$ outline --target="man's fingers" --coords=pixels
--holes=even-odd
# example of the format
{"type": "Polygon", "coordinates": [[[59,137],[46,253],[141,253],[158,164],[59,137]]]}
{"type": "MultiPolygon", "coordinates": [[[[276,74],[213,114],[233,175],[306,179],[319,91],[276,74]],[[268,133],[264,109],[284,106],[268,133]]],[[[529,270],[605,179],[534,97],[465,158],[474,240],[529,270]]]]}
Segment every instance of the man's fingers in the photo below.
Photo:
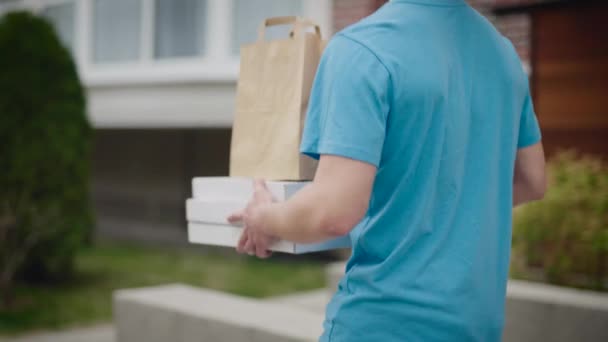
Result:
{"type": "Polygon", "coordinates": [[[246,252],[245,248],[246,244],[249,240],[249,237],[248,230],[245,228],[242,232],[237,245],[237,252],[241,253],[245,253],[246,252]]]}
{"type": "Polygon", "coordinates": [[[264,191],[268,191],[268,189],[264,180],[259,178],[258,178],[254,180],[254,190],[255,192],[264,191]]]}
{"type": "Polygon", "coordinates": [[[242,222],[244,218],[244,214],[245,212],[243,209],[232,214],[227,217],[227,221],[232,224],[242,222]]]}
{"type": "Polygon", "coordinates": [[[255,255],[255,246],[251,238],[249,238],[246,242],[243,249],[244,251],[244,253],[246,253],[249,255],[255,255]]]}
{"type": "Polygon", "coordinates": [[[268,250],[270,247],[271,241],[272,240],[267,238],[257,235],[254,241],[255,247],[255,254],[260,258],[267,258],[270,256],[270,252],[268,250]]]}
{"type": "Polygon", "coordinates": [[[271,253],[264,247],[263,246],[259,247],[256,244],[256,256],[263,259],[270,257],[271,253]]]}

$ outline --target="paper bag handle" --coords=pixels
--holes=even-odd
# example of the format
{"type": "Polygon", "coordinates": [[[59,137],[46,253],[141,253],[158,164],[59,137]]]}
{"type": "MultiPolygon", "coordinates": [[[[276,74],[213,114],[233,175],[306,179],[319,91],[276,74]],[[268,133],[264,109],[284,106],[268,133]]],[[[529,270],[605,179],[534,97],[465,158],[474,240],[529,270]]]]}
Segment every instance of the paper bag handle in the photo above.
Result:
{"type": "Polygon", "coordinates": [[[321,38],[320,26],[311,21],[306,19],[302,19],[296,16],[281,16],[279,17],[273,17],[265,19],[260,26],[258,32],[258,40],[262,42],[265,38],[266,27],[281,25],[292,24],[292,27],[290,31],[290,36],[300,36],[303,27],[313,26],[315,30],[315,33],[321,38]]]}

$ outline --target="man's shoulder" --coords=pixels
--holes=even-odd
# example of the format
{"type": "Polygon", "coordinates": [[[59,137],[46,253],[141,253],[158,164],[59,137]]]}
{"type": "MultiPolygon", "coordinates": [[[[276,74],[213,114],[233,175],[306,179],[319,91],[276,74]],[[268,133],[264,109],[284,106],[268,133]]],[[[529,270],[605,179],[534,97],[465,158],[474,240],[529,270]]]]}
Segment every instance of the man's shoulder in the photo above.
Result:
{"type": "Polygon", "coordinates": [[[384,7],[371,15],[343,29],[336,34],[330,43],[344,50],[352,51],[355,50],[364,50],[369,57],[375,59],[386,67],[385,59],[387,60],[388,51],[396,48],[396,45],[408,46],[408,37],[407,32],[408,22],[408,18],[401,18],[397,21],[392,18],[391,13],[387,13],[384,7]]]}
{"type": "Polygon", "coordinates": [[[408,16],[401,17],[395,20],[395,13],[392,13],[386,5],[377,11],[353,24],[346,27],[337,33],[337,36],[344,36],[360,44],[369,48],[375,47],[383,42],[394,39],[400,35],[403,40],[403,34],[406,33],[409,21],[408,16]]]}

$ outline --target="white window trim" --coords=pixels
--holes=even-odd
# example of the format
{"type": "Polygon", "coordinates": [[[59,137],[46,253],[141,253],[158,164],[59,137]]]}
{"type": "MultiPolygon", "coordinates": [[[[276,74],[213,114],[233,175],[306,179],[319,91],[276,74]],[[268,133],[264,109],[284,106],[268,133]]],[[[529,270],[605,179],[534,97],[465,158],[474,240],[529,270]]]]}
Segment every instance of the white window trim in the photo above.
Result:
{"type": "MultiPolygon", "coordinates": [[[[207,0],[207,11],[204,55],[195,57],[154,59],[154,35],[152,30],[154,23],[154,0],[142,0],[142,20],[141,59],[137,61],[121,63],[95,64],[91,59],[93,46],[92,37],[92,0],[23,0],[17,4],[0,5],[0,11],[19,9],[29,9],[38,14],[45,7],[67,3],[74,3],[75,14],[74,54],[82,80],[89,87],[117,86],[137,84],[201,82],[235,82],[238,76],[239,68],[238,56],[234,56],[231,49],[234,0],[207,0]]],[[[303,0],[303,16],[316,20],[321,27],[324,40],[332,34],[332,2],[325,0],[303,0]]]]}
{"type": "Polygon", "coordinates": [[[154,33],[155,21],[155,8],[153,0],[142,0],[142,17],[140,30],[140,58],[142,63],[148,63],[152,61],[154,57],[154,41],[155,37],[154,33]],[[149,34],[145,35],[147,31],[149,34]]]}
{"type": "Polygon", "coordinates": [[[318,25],[320,25],[323,39],[329,39],[333,34],[333,1],[323,0],[303,0],[304,11],[304,16],[309,18],[315,20],[318,25]]]}
{"type": "Polygon", "coordinates": [[[60,5],[66,3],[74,2],[76,0],[19,0],[21,1],[6,3],[0,3],[0,14],[6,13],[10,11],[29,10],[35,13],[38,13],[45,8],[56,5],[60,5]]]}

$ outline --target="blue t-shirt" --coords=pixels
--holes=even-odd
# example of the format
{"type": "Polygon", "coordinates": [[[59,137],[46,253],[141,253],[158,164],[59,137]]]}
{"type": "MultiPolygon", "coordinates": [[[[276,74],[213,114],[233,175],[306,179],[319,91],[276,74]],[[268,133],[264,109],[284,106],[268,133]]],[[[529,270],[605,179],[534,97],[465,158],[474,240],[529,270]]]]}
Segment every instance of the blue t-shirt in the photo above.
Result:
{"type": "Polygon", "coordinates": [[[316,158],[324,154],[341,156],[366,162],[378,167],[367,215],[351,233],[353,252],[338,290],[327,308],[323,341],[499,341],[502,333],[507,275],[509,266],[514,162],[517,149],[540,142],[540,132],[531,101],[527,77],[512,45],[487,21],[462,0],[392,0],[371,16],[337,34],[330,42],[321,60],[310,99],[301,151],[316,158]]]}

